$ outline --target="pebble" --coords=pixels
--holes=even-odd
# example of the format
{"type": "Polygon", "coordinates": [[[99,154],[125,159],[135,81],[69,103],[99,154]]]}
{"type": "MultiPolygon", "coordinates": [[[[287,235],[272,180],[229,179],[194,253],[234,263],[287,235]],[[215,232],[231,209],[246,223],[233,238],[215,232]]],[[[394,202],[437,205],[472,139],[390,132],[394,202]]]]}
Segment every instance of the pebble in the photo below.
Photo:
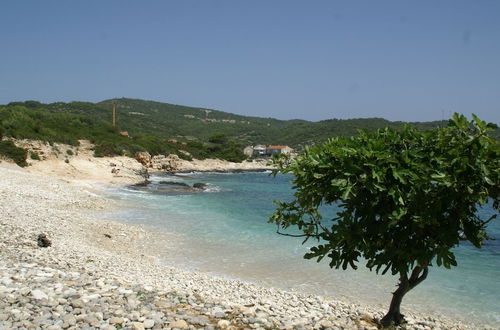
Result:
{"type": "Polygon", "coordinates": [[[48,295],[43,292],[44,291],[38,290],[33,290],[32,289],[31,294],[35,300],[48,300],[48,295]]]}
{"type": "Polygon", "coordinates": [[[150,319],[147,319],[143,321],[143,324],[144,328],[153,328],[154,324],[155,326],[155,321],[150,319]]]}

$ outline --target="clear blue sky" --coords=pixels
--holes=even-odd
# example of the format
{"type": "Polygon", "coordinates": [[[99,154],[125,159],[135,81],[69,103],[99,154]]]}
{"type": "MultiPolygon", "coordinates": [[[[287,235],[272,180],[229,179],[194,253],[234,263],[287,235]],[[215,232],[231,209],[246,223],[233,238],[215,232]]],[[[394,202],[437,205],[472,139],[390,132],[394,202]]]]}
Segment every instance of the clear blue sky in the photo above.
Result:
{"type": "Polygon", "coordinates": [[[38,1],[6,0],[0,2],[0,104],[30,99],[46,102],[79,100],[95,102],[113,97],[128,97],[210,108],[241,114],[289,119],[294,118],[317,120],[332,118],[383,117],[392,120],[420,121],[438,120],[454,111],[469,115],[473,112],[485,120],[500,123],[500,0],[430,1],[279,1],[273,0],[183,1],[38,1]]]}

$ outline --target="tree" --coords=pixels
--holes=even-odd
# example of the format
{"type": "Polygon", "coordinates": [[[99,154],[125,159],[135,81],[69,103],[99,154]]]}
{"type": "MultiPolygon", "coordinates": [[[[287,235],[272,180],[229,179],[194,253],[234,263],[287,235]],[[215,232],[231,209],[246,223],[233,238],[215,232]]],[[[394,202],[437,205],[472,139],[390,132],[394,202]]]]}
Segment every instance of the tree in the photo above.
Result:
{"type": "Polygon", "coordinates": [[[435,265],[449,268],[457,264],[452,248],[466,239],[479,248],[488,237],[485,231],[487,223],[493,219],[481,219],[477,214],[478,207],[492,201],[494,209],[499,210],[500,185],[500,149],[498,141],[488,136],[488,131],[497,126],[482,121],[474,115],[470,122],[463,116],[454,114],[447,127],[423,132],[409,127],[398,130],[386,128],[371,133],[361,132],[358,136],[349,138],[335,138],[309,149],[293,160],[283,156],[272,160],[277,167],[274,173],[293,173],[294,200],[290,202],[276,202],[278,206],[269,221],[277,224],[278,232],[286,235],[317,239],[317,244],[303,257],[321,259],[328,257],[332,268],[356,268],[362,257],[368,268],[384,274],[389,271],[394,275],[399,275],[399,284],[393,295],[389,310],[381,321],[383,326],[402,323],[404,319],[400,307],[404,295],[426,279],[430,267],[435,265]],[[333,219],[323,219],[318,208],[336,204],[342,209],[333,219]],[[282,231],[290,227],[297,227],[302,233],[295,235],[282,231]]]}
{"type": "Polygon", "coordinates": [[[212,134],[209,139],[209,142],[216,144],[220,144],[221,145],[226,144],[229,142],[229,138],[226,135],[226,134],[219,132],[215,132],[217,133],[212,134]]]}

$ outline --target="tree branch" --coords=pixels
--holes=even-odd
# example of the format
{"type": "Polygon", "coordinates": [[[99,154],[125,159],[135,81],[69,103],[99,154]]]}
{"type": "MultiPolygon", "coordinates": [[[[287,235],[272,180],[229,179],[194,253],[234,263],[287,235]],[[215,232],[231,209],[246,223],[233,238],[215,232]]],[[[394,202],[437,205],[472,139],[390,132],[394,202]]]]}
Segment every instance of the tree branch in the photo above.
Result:
{"type": "Polygon", "coordinates": [[[427,266],[423,267],[419,266],[415,267],[410,278],[409,282],[410,286],[408,291],[412,289],[418,285],[423,281],[425,280],[428,274],[428,268],[427,266]],[[421,276],[420,272],[422,272],[421,276]]]}
{"type": "Polygon", "coordinates": [[[303,237],[310,236],[306,234],[301,234],[297,235],[285,233],[280,232],[278,228],[276,232],[276,233],[283,236],[294,237],[298,237],[296,238],[303,237]]]}

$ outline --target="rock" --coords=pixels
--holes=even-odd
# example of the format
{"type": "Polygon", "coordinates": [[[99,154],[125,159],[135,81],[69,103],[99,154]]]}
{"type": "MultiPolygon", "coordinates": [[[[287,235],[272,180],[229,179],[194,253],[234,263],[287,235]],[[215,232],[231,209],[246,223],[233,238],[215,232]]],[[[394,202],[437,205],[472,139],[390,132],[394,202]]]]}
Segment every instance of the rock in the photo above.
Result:
{"type": "Polygon", "coordinates": [[[72,307],[77,308],[81,308],[86,305],[85,304],[83,300],[81,299],[76,299],[72,301],[70,302],[72,303],[70,303],[72,307]]]}
{"type": "Polygon", "coordinates": [[[171,154],[171,155],[166,156],[162,155],[159,155],[152,157],[151,161],[151,165],[154,169],[163,170],[164,170],[168,172],[176,172],[181,166],[182,162],[180,158],[176,155],[171,154]]]}
{"type": "Polygon", "coordinates": [[[133,330],[144,330],[145,328],[144,324],[140,322],[133,322],[131,326],[133,330]]]}
{"type": "Polygon", "coordinates": [[[147,152],[137,152],[135,156],[135,159],[140,163],[146,167],[149,167],[151,164],[151,155],[147,152]]]}
{"type": "Polygon", "coordinates": [[[191,323],[198,324],[196,325],[204,326],[208,323],[208,319],[204,316],[199,316],[191,319],[191,323]]]}
{"type": "Polygon", "coordinates": [[[204,183],[195,183],[194,185],[193,183],[193,188],[203,190],[207,189],[208,185],[204,183]]]}
{"type": "Polygon", "coordinates": [[[226,329],[227,328],[231,325],[230,321],[226,320],[219,320],[217,324],[217,327],[222,329],[226,329]]]}
{"type": "Polygon", "coordinates": [[[120,325],[124,323],[124,319],[120,317],[113,317],[109,319],[108,320],[109,324],[116,324],[120,325]]]}
{"type": "Polygon", "coordinates": [[[155,321],[151,319],[147,319],[143,321],[143,324],[144,328],[148,329],[149,328],[153,328],[154,324],[155,326],[155,321]]]}
{"type": "Polygon", "coordinates": [[[47,238],[46,234],[42,234],[44,233],[40,234],[39,234],[37,239],[37,243],[39,247],[44,247],[42,248],[48,247],[52,245],[52,242],[47,238]]]}
{"type": "Polygon", "coordinates": [[[62,328],[61,326],[57,325],[53,325],[49,326],[45,329],[50,330],[61,330],[62,328]]]}
{"type": "Polygon", "coordinates": [[[148,170],[144,167],[143,167],[140,169],[135,171],[136,174],[144,178],[144,179],[148,179],[150,175],[149,174],[148,170]]]}
{"type": "Polygon", "coordinates": [[[333,326],[333,323],[331,321],[327,320],[321,320],[320,323],[321,327],[325,328],[329,328],[333,326]]]}
{"type": "Polygon", "coordinates": [[[215,307],[210,314],[211,314],[212,317],[217,318],[223,318],[225,315],[224,311],[219,307],[215,307]]]}
{"type": "Polygon", "coordinates": [[[42,291],[37,289],[36,290],[32,290],[31,293],[32,297],[36,300],[48,300],[48,295],[42,291]]]}
{"type": "Polygon", "coordinates": [[[183,320],[176,320],[178,321],[171,322],[169,325],[170,328],[174,328],[185,329],[189,328],[189,326],[187,322],[183,320]]]}
{"type": "Polygon", "coordinates": [[[170,185],[172,185],[184,187],[191,187],[187,184],[182,182],[172,181],[160,181],[159,184],[170,185]]]}
{"type": "Polygon", "coordinates": [[[62,319],[64,323],[70,326],[74,326],[76,324],[76,320],[75,316],[68,314],[70,315],[64,315],[62,319]]]}
{"type": "Polygon", "coordinates": [[[100,295],[98,294],[92,294],[90,295],[82,296],[81,299],[86,303],[92,300],[95,300],[100,298],[100,295]]]}

